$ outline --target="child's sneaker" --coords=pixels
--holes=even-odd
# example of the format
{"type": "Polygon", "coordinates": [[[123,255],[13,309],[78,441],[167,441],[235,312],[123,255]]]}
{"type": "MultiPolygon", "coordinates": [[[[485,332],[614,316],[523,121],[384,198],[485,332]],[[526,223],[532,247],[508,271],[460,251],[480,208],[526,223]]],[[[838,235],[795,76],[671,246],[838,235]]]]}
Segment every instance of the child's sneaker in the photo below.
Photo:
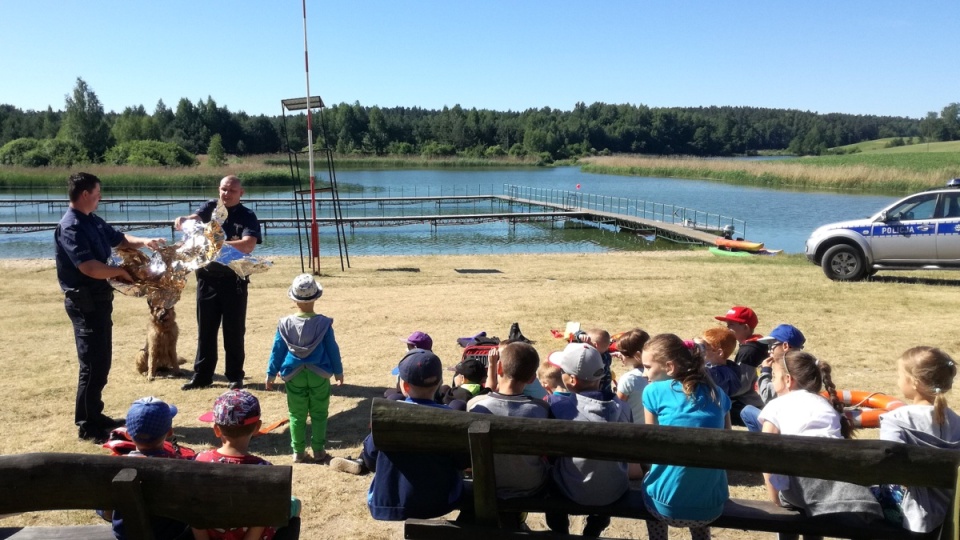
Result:
{"type": "Polygon", "coordinates": [[[353,459],[349,457],[345,458],[335,457],[330,462],[329,467],[338,471],[356,475],[362,475],[369,472],[363,461],[360,459],[353,459]]]}
{"type": "Polygon", "coordinates": [[[312,461],[309,455],[302,451],[300,452],[295,452],[293,455],[293,459],[294,463],[311,463],[312,461]]]}

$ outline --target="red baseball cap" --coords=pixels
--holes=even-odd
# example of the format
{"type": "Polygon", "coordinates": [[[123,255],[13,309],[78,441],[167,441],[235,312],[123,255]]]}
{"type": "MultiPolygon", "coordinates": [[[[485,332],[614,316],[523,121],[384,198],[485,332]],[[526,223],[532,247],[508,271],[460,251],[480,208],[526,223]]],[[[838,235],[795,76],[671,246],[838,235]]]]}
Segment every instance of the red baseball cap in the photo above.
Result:
{"type": "Polygon", "coordinates": [[[715,319],[726,322],[745,324],[752,329],[756,328],[758,324],[758,318],[754,311],[751,308],[743,306],[732,306],[724,316],[716,316],[715,319]]]}

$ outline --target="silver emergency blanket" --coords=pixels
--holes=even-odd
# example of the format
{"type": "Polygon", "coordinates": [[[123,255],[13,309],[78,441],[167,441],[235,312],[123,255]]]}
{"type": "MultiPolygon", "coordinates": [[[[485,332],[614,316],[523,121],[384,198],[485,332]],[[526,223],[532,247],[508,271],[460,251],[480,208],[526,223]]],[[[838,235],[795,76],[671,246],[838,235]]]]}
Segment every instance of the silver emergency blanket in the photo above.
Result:
{"type": "Polygon", "coordinates": [[[181,225],[182,237],[177,243],[161,247],[150,256],[136,249],[117,249],[107,264],[123,267],[133,278],[133,283],[126,283],[116,280],[108,280],[115,290],[129,296],[147,298],[150,306],[172,308],[179,300],[189,273],[212,263],[224,264],[242,278],[268,270],[272,265],[271,261],[246,254],[225,243],[225,237],[222,226],[227,216],[227,210],[219,200],[210,221],[205,224],[195,220],[186,220],[181,225]]]}

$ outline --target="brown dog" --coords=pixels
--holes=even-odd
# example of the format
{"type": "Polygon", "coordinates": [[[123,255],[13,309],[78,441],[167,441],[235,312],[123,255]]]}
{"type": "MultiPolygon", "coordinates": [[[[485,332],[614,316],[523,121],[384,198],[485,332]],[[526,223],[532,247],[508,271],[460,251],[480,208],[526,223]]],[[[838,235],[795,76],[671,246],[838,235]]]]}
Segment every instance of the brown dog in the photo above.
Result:
{"type": "Polygon", "coordinates": [[[175,307],[168,308],[150,305],[151,320],[148,329],[146,345],[138,353],[136,359],[136,366],[139,373],[148,375],[148,380],[152,380],[160,373],[176,376],[180,374],[180,365],[186,363],[185,359],[178,357],[176,348],[179,335],[179,329],[176,319],[175,307]]]}

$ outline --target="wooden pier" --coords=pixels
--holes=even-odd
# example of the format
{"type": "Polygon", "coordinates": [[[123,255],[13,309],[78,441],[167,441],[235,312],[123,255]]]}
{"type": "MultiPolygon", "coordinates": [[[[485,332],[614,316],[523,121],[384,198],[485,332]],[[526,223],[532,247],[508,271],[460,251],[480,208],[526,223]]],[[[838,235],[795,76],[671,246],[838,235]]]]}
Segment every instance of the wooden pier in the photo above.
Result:
{"type": "MultiPolygon", "coordinates": [[[[661,209],[660,217],[625,213],[585,207],[579,194],[565,194],[559,197],[521,197],[515,187],[510,185],[506,195],[441,195],[386,197],[339,197],[340,206],[364,208],[362,216],[344,212],[340,222],[349,227],[382,227],[426,223],[432,226],[473,224],[500,221],[511,223],[573,221],[646,237],[654,236],[678,243],[713,245],[717,235],[684,225],[689,220],[661,209]],[[429,204],[436,208],[436,212],[392,215],[385,208],[429,204]],[[488,203],[492,211],[477,211],[462,213],[440,211],[442,207],[452,205],[459,207],[488,203]],[[372,206],[379,210],[377,215],[366,215],[372,206]],[[505,207],[511,211],[496,211],[505,207]]],[[[135,208],[160,209],[178,205],[184,207],[177,215],[185,214],[210,199],[202,197],[177,198],[125,198],[105,199],[100,202],[101,210],[114,206],[129,212],[135,208]]],[[[20,213],[29,215],[40,214],[39,207],[45,207],[45,213],[63,211],[67,206],[67,199],[39,198],[35,199],[0,199],[0,208],[25,209],[20,213]]],[[[309,201],[294,197],[276,198],[250,197],[243,200],[243,204],[254,209],[274,207],[295,216],[297,207],[304,204],[309,206],[309,201]]],[[[15,221],[0,222],[0,233],[24,233],[56,229],[57,222],[20,219],[15,210],[15,221]]],[[[124,219],[113,216],[107,218],[111,225],[121,230],[169,228],[173,236],[172,219],[124,219]]],[[[264,216],[259,219],[264,229],[308,227],[308,219],[294,217],[264,216]]],[[[317,217],[320,226],[334,225],[336,221],[332,214],[317,217]]],[[[317,208],[330,208],[330,199],[317,199],[317,208]]],[[[634,214],[640,207],[634,202],[634,214]]],[[[666,205],[659,205],[663,208],[676,208],[666,205]]]]}

